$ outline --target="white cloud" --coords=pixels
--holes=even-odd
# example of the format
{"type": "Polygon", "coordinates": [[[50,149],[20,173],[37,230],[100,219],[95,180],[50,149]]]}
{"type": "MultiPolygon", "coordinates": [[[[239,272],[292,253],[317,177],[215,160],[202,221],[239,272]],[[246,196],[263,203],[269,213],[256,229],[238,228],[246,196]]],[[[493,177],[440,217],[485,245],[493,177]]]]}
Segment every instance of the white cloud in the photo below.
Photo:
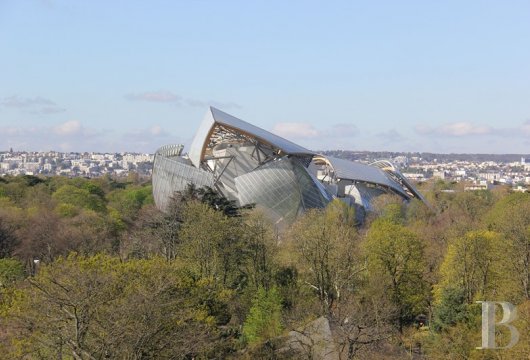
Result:
{"type": "Polygon", "coordinates": [[[79,120],[73,120],[61,123],[54,126],[20,127],[0,127],[0,144],[0,149],[12,147],[16,149],[25,150],[42,150],[81,151],[96,150],[105,147],[107,142],[106,135],[103,131],[98,131],[91,128],[85,128],[79,120]],[[1,136],[5,134],[9,136],[1,136]]]}
{"type": "Polygon", "coordinates": [[[319,135],[319,131],[312,126],[311,124],[299,122],[285,122],[281,123],[278,123],[273,126],[272,132],[278,135],[289,139],[293,138],[300,139],[304,138],[307,139],[315,138],[319,135]]]}
{"type": "Polygon", "coordinates": [[[472,123],[468,122],[454,122],[452,123],[448,123],[434,128],[424,124],[417,125],[415,129],[418,133],[423,134],[433,134],[438,135],[453,136],[457,137],[473,135],[480,135],[491,134],[493,130],[491,127],[487,126],[476,125],[472,123]]]}
{"type": "Polygon", "coordinates": [[[0,127],[0,149],[8,149],[12,147],[16,150],[31,150],[45,151],[49,150],[68,151],[105,151],[116,152],[127,151],[148,152],[152,153],[158,148],[163,145],[183,142],[179,138],[170,134],[159,125],[155,125],[142,129],[135,129],[124,132],[113,130],[96,129],[83,126],[82,121],[72,120],[52,126],[28,127],[0,127]]]}
{"type": "Polygon", "coordinates": [[[132,139],[137,140],[144,138],[146,139],[151,138],[151,139],[158,138],[163,138],[171,135],[157,123],[148,128],[140,129],[132,129],[124,133],[123,136],[128,137],[132,139]]]}
{"type": "Polygon", "coordinates": [[[41,97],[26,98],[15,95],[14,96],[6,97],[0,100],[0,104],[6,107],[23,108],[30,108],[30,107],[46,105],[48,106],[52,105],[56,105],[54,102],[48,99],[41,97]]]}
{"type": "Polygon", "coordinates": [[[360,130],[353,124],[343,123],[334,124],[322,129],[317,129],[311,124],[303,122],[282,122],[274,125],[272,132],[288,139],[318,140],[321,143],[325,143],[326,140],[335,141],[339,139],[348,139],[358,135],[360,130]]]}
{"type": "Polygon", "coordinates": [[[49,99],[40,96],[34,97],[19,97],[18,95],[14,95],[0,99],[0,105],[7,108],[14,108],[27,111],[34,114],[40,114],[45,115],[58,113],[66,111],[65,109],[60,107],[53,101],[49,99]]]}
{"type": "Polygon", "coordinates": [[[4,135],[13,137],[28,136],[32,135],[38,132],[38,129],[33,127],[28,128],[6,127],[0,127],[0,135],[4,135]]]}
{"type": "Polygon", "coordinates": [[[149,130],[149,132],[153,135],[159,135],[163,133],[163,129],[158,125],[153,125],[149,130]]]}
{"type": "Polygon", "coordinates": [[[153,153],[158,147],[171,143],[181,143],[182,140],[171,134],[157,124],[142,129],[122,130],[124,131],[97,129],[84,126],[80,120],[71,120],[51,126],[44,126],[32,127],[16,126],[0,127],[0,150],[12,147],[16,150],[31,150],[45,151],[49,150],[66,151],[77,151],[120,152],[124,151],[147,152],[153,153]]]}
{"type": "Polygon", "coordinates": [[[475,125],[469,122],[458,122],[443,124],[436,127],[432,127],[428,125],[420,124],[415,127],[416,132],[422,135],[429,135],[453,137],[480,136],[490,136],[510,138],[517,138],[523,136],[525,137],[530,136],[530,120],[528,120],[517,127],[499,127],[499,128],[487,126],[475,125]]]}
{"type": "Polygon", "coordinates": [[[390,143],[392,144],[397,143],[401,143],[408,140],[403,136],[403,135],[394,129],[390,129],[385,131],[377,133],[376,136],[382,140],[386,143],[390,143]]]}
{"type": "Polygon", "coordinates": [[[478,135],[487,134],[491,132],[491,128],[487,126],[483,126],[475,125],[471,123],[467,122],[455,122],[457,123],[452,123],[444,125],[437,130],[441,133],[452,136],[457,136],[478,135]]]}
{"type": "Polygon", "coordinates": [[[221,102],[213,100],[204,101],[204,100],[190,98],[186,98],[182,96],[166,90],[162,90],[158,91],[151,91],[136,93],[132,93],[125,95],[125,98],[132,101],[138,101],[160,103],[167,103],[177,105],[186,105],[192,107],[206,108],[209,106],[217,107],[222,109],[241,108],[241,106],[232,102],[221,102]]]}
{"type": "Polygon", "coordinates": [[[50,106],[52,107],[44,107],[36,111],[33,111],[34,113],[41,114],[45,115],[58,113],[65,112],[66,110],[66,109],[55,106],[50,106]]]}
{"type": "Polygon", "coordinates": [[[79,134],[83,132],[83,128],[80,122],[81,121],[74,120],[72,121],[68,121],[54,127],[54,132],[59,135],[63,136],[79,134]]]}
{"type": "Polygon", "coordinates": [[[530,136],[530,120],[527,120],[521,127],[521,131],[526,135],[530,136]]]}
{"type": "Polygon", "coordinates": [[[139,152],[148,152],[153,153],[160,147],[164,145],[171,144],[182,143],[181,139],[171,134],[159,125],[154,125],[146,129],[136,129],[128,131],[122,134],[121,133],[120,142],[126,145],[123,150],[139,152]]]}

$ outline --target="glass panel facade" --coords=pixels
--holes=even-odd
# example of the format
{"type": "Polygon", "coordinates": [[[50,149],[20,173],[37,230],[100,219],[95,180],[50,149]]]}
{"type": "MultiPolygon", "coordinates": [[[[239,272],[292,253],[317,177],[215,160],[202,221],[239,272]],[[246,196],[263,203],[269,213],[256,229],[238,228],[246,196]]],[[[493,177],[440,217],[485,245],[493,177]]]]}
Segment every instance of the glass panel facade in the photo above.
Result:
{"type": "Polygon", "coordinates": [[[264,208],[269,209],[270,213],[277,221],[284,220],[289,222],[293,221],[296,216],[301,203],[301,196],[291,162],[287,158],[283,158],[276,161],[272,161],[263,165],[255,170],[243,175],[236,177],[235,182],[241,205],[251,204],[253,203],[262,205],[264,208]]]}
{"type": "Polygon", "coordinates": [[[164,210],[175,191],[183,190],[191,183],[198,187],[209,186],[220,191],[223,196],[235,201],[240,205],[253,204],[262,209],[278,224],[289,224],[307,209],[324,207],[335,197],[343,199],[347,203],[370,210],[374,198],[385,193],[397,193],[405,200],[411,197],[423,198],[390,163],[377,163],[373,166],[316,154],[300,146],[214,108],[210,108],[198,129],[187,157],[180,156],[182,146],[169,145],[161,148],[155,156],[153,175],[153,191],[156,204],[160,209],[164,210]]]}
{"type": "Polygon", "coordinates": [[[166,209],[170,199],[173,195],[175,191],[180,191],[185,189],[188,184],[192,183],[199,187],[208,186],[212,187],[214,183],[213,174],[203,170],[195,168],[193,165],[185,163],[183,158],[169,158],[157,153],[155,159],[153,169],[153,193],[155,202],[160,209],[166,209]]]}
{"type": "Polygon", "coordinates": [[[312,176],[308,172],[305,167],[296,160],[292,160],[293,168],[301,195],[302,203],[304,209],[317,208],[322,208],[326,206],[332,198],[332,196],[328,194],[325,188],[312,176]]]}
{"type": "Polygon", "coordinates": [[[319,186],[314,178],[309,174],[305,168],[297,159],[285,157],[265,164],[246,174],[236,177],[235,181],[241,205],[254,203],[263,205],[277,221],[293,222],[298,214],[309,208],[324,208],[331,199],[323,187],[319,186]]]}

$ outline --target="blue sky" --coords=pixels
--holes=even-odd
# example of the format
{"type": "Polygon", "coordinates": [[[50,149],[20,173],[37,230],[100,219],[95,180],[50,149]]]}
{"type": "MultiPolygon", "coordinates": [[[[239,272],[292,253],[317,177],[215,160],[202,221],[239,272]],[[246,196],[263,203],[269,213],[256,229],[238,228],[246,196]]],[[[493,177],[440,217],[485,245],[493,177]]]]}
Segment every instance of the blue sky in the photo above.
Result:
{"type": "Polygon", "coordinates": [[[530,153],[530,1],[238,1],[200,0],[150,1],[0,0],[0,149],[36,150],[152,152],[167,143],[189,143],[209,104],[314,150],[327,149],[494,153],[530,153]]]}

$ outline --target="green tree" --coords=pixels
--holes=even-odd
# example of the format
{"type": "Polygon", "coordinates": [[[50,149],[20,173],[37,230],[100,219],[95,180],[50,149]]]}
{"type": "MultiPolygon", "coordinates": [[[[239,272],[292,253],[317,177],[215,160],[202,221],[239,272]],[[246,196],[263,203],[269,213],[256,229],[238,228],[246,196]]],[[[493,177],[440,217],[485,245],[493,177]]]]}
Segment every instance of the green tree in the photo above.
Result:
{"type": "Polygon", "coordinates": [[[272,225],[268,222],[261,213],[255,212],[245,217],[241,234],[242,239],[241,248],[241,252],[245,259],[242,263],[246,277],[248,278],[249,285],[255,290],[261,287],[267,289],[272,285],[274,271],[276,267],[275,260],[277,249],[276,239],[272,231],[272,225]]]}
{"type": "Polygon", "coordinates": [[[336,301],[340,300],[341,295],[345,288],[352,287],[355,282],[355,276],[360,273],[362,265],[355,257],[355,251],[357,231],[354,226],[356,222],[354,210],[338,200],[334,200],[325,210],[312,209],[305,214],[291,227],[289,234],[290,250],[297,255],[297,260],[302,277],[306,284],[312,288],[317,295],[322,307],[322,311],[326,314],[332,311],[336,301]]]}
{"type": "Polygon", "coordinates": [[[504,277],[500,274],[503,272],[502,259],[505,250],[505,245],[498,233],[487,231],[473,231],[468,233],[464,236],[456,239],[449,245],[447,253],[440,269],[441,280],[436,287],[437,300],[440,298],[444,288],[451,287],[457,287],[463,289],[466,303],[470,304],[475,300],[482,299],[499,291],[499,280],[504,277]]]}
{"type": "Polygon", "coordinates": [[[109,206],[117,210],[121,215],[124,220],[131,222],[135,221],[141,208],[146,205],[153,204],[152,190],[152,186],[129,186],[125,189],[117,189],[108,194],[109,206]]]}
{"type": "Polygon", "coordinates": [[[0,259],[11,256],[18,242],[18,240],[15,234],[13,226],[8,223],[2,216],[0,213],[0,259]]]}
{"type": "Polygon", "coordinates": [[[417,235],[402,225],[383,218],[373,222],[366,237],[364,249],[368,262],[368,275],[373,286],[385,289],[385,292],[397,309],[396,322],[401,333],[403,326],[413,321],[414,317],[424,311],[428,300],[428,288],[423,276],[425,269],[423,258],[424,254],[424,245],[417,235]]]}
{"type": "Polygon", "coordinates": [[[281,298],[276,288],[273,287],[268,290],[260,287],[257,292],[255,297],[252,302],[252,306],[243,326],[243,335],[245,339],[249,344],[253,345],[280,335],[282,331],[281,314],[281,298]]]}
{"type": "Polygon", "coordinates": [[[2,184],[2,190],[3,196],[9,198],[14,203],[18,205],[22,205],[24,199],[26,194],[27,189],[27,185],[22,182],[23,181],[10,179],[6,184],[2,184]]]}
{"type": "Polygon", "coordinates": [[[206,204],[215,210],[223,212],[226,216],[231,217],[237,217],[241,216],[241,208],[239,208],[233,200],[229,200],[225,197],[220,194],[216,191],[209,187],[204,187],[197,190],[198,197],[202,203],[206,204]]]}
{"type": "Polygon", "coordinates": [[[68,242],[63,242],[64,238],[58,236],[60,227],[60,218],[56,213],[47,209],[40,208],[30,212],[27,210],[23,219],[24,225],[17,232],[17,236],[21,243],[17,246],[16,253],[18,257],[27,263],[31,270],[35,259],[46,262],[52,262],[57,256],[67,254],[69,245],[68,242]]]}
{"type": "Polygon", "coordinates": [[[101,187],[93,181],[89,181],[87,182],[82,184],[81,188],[87,190],[90,194],[95,195],[99,197],[103,200],[105,200],[105,193],[101,187]]]}
{"type": "Polygon", "coordinates": [[[195,281],[172,264],[160,258],[122,262],[119,258],[101,255],[90,257],[70,256],[42,266],[35,277],[29,279],[29,286],[22,288],[10,298],[8,315],[1,320],[7,335],[2,356],[6,358],[71,358],[80,359],[125,358],[129,359],[168,358],[182,359],[222,357],[233,347],[233,336],[229,330],[224,334],[218,326],[225,326],[230,317],[228,303],[232,297],[231,293],[206,281],[195,281]]]}
{"type": "Polygon", "coordinates": [[[468,306],[464,289],[460,287],[448,287],[443,289],[437,306],[434,313],[433,326],[435,330],[439,331],[455,325],[460,322],[465,322],[468,318],[468,306]]]}
{"type": "Polygon", "coordinates": [[[174,213],[169,211],[165,214],[151,205],[140,208],[136,221],[128,227],[126,235],[122,237],[120,244],[120,250],[123,256],[127,258],[131,257],[136,258],[146,258],[157,255],[165,257],[169,261],[175,260],[180,242],[179,237],[179,232],[181,221],[180,210],[174,213]]]}
{"type": "Polygon", "coordinates": [[[491,210],[488,214],[486,221],[489,228],[502,234],[503,240],[506,244],[503,251],[506,251],[507,267],[511,270],[510,273],[516,279],[519,297],[530,301],[530,194],[526,193],[513,193],[500,200],[491,210]]]}
{"type": "Polygon", "coordinates": [[[24,267],[22,263],[18,260],[13,258],[4,258],[0,260],[0,289],[3,287],[7,287],[11,285],[18,280],[22,279],[24,276],[24,267]]]}
{"type": "Polygon", "coordinates": [[[73,205],[78,207],[95,211],[99,212],[103,212],[107,209],[104,201],[99,195],[93,194],[88,190],[82,188],[78,188],[72,185],[64,185],[57,190],[53,195],[53,197],[57,202],[62,203],[73,205]]]}
{"type": "Polygon", "coordinates": [[[182,215],[183,221],[179,232],[180,242],[179,248],[180,250],[179,257],[187,261],[188,266],[200,277],[215,279],[226,285],[231,284],[238,276],[240,265],[242,261],[240,242],[240,226],[236,219],[227,217],[222,212],[214,210],[206,204],[192,200],[184,206],[182,215]]]}
{"type": "Polygon", "coordinates": [[[116,215],[114,211],[109,211],[105,215],[91,210],[82,210],[77,216],[63,219],[60,220],[56,235],[57,243],[61,243],[65,244],[67,250],[61,255],[67,255],[69,251],[75,251],[84,255],[94,255],[99,252],[113,253],[118,247],[118,239],[120,228],[120,219],[116,215]]]}
{"type": "MultiPolygon", "coordinates": [[[[142,207],[140,208],[129,232],[129,236],[121,243],[122,251],[134,257],[144,257],[150,254],[160,254],[170,261],[175,260],[183,244],[181,230],[184,220],[184,215],[188,212],[187,207],[189,203],[201,203],[205,206],[203,210],[203,215],[209,214],[213,211],[232,218],[241,217],[241,209],[235,206],[233,202],[226,199],[211,189],[207,188],[202,189],[190,184],[183,191],[175,192],[172,197],[165,212],[158,211],[151,204],[151,196],[141,199],[142,207]],[[209,207],[211,211],[204,210],[209,207]]],[[[125,210],[125,215],[130,209],[127,204],[132,204],[128,200],[132,199],[133,214],[138,208],[138,191],[129,192],[124,190],[114,192],[111,196],[110,206],[125,210]]],[[[224,253],[223,257],[226,261],[231,257],[239,256],[235,260],[239,265],[243,260],[238,254],[230,254],[236,243],[241,241],[236,237],[233,241],[225,243],[226,247],[218,249],[214,254],[224,253]]],[[[188,226],[184,233],[192,234],[194,229],[188,226]]],[[[190,240],[187,246],[193,243],[193,236],[188,236],[185,240],[190,240]]],[[[234,224],[235,233],[243,224],[234,224]]],[[[140,193],[145,195],[146,186],[140,193]]],[[[194,221],[191,217],[187,217],[189,221],[194,221]]],[[[230,263],[225,262],[226,266],[230,267],[230,263]]],[[[185,257],[191,254],[184,254],[185,257]]]]}

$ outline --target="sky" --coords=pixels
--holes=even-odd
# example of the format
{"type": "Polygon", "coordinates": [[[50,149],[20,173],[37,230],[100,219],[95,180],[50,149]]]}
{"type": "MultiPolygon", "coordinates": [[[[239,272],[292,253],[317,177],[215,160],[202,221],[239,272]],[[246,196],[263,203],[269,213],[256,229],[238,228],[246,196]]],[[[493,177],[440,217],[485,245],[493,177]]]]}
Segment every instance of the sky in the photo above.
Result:
{"type": "Polygon", "coordinates": [[[451,1],[398,1],[196,0],[150,1],[0,0],[0,150],[40,151],[153,152],[160,146],[172,143],[189,144],[210,105],[313,150],[396,151],[452,153],[530,153],[530,1],[451,1]]]}

